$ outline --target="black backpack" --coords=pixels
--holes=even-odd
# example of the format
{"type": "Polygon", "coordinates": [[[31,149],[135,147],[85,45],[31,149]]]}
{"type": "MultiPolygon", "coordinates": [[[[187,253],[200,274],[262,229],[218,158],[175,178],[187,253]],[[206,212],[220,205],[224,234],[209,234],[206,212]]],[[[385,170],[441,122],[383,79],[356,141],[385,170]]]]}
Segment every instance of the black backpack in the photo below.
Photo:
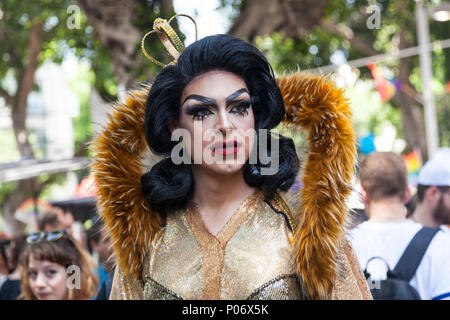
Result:
{"type": "Polygon", "coordinates": [[[418,231],[408,245],[394,269],[392,272],[389,267],[386,261],[380,257],[373,257],[369,259],[364,270],[364,274],[366,278],[374,300],[420,300],[421,298],[416,289],[409,284],[409,282],[414,275],[434,235],[441,229],[437,228],[424,227],[418,231]],[[367,271],[367,267],[370,261],[375,259],[379,259],[385,262],[388,269],[387,275],[387,279],[378,281],[374,281],[370,279],[370,275],[367,271]]]}

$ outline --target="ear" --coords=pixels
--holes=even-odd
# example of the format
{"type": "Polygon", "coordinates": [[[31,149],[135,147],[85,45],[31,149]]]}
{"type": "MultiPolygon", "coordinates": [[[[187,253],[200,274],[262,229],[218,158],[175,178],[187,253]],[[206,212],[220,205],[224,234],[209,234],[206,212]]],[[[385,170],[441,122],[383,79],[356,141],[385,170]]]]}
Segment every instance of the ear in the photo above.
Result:
{"type": "Polygon", "coordinates": [[[410,199],[411,195],[411,191],[409,185],[408,185],[406,189],[405,194],[403,199],[403,203],[406,204],[410,199]]]}
{"type": "Polygon", "coordinates": [[[367,206],[368,205],[370,201],[370,197],[369,195],[363,187],[361,185],[361,190],[362,200],[365,206],[367,206]]]}
{"type": "Polygon", "coordinates": [[[432,203],[432,204],[436,203],[439,199],[440,195],[440,193],[439,189],[435,186],[430,186],[425,192],[425,199],[432,203]]]}
{"type": "Polygon", "coordinates": [[[93,240],[91,240],[93,239],[89,240],[90,248],[91,246],[92,250],[97,251],[98,247],[97,243],[93,240]]]}
{"type": "Polygon", "coordinates": [[[178,128],[178,122],[176,121],[174,121],[170,123],[169,122],[168,127],[171,133],[173,133],[174,130],[178,128]]]}

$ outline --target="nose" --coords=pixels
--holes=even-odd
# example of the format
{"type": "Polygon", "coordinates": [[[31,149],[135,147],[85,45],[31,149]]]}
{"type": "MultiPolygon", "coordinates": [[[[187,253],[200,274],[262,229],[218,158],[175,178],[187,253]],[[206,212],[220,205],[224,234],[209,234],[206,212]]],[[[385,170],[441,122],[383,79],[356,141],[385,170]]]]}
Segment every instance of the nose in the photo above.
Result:
{"type": "Polygon", "coordinates": [[[218,114],[216,126],[216,128],[224,134],[233,129],[234,127],[233,123],[230,120],[228,116],[228,112],[224,111],[226,110],[221,110],[218,114]]]}
{"type": "Polygon", "coordinates": [[[46,281],[45,281],[43,273],[40,272],[36,277],[35,281],[33,282],[35,282],[35,286],[39,288],[45,287],[46,285],[46,281]]]}

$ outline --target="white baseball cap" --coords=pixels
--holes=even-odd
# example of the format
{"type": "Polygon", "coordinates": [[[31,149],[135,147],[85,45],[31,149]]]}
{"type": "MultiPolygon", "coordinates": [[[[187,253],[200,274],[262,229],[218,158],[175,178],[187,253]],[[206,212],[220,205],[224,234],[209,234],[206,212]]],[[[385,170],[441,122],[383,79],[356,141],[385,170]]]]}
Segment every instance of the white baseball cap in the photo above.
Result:
{"type": "Polygon", "coordinates": [[[428,160],[420,171],[418,179],[418,183],[422,185],[431,186],[450,186],[450,148],[444,147],[446,148],[440,148],[433,157],[432,159],[428,160]]]}

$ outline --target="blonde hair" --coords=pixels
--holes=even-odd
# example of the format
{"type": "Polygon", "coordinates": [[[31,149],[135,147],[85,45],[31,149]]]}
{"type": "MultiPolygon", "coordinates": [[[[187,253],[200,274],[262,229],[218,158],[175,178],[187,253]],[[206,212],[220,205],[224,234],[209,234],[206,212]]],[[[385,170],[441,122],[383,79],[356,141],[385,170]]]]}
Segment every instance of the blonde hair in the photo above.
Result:
{"type": "Polygon", "coordinates": [[[69,234],[65,234],[60,239],[53,241],[43,240],[39,242],[31,244],[27,244],[26,248],[21,256],[20,262],[21,268],[21,294],[18,299],[33,300],[37,300],[31,289],[29,282],[29,262],[31,254],[36,259],[42,261],[49,261],[58,264],[67,268],[72,265],[80,266],[81,274],[80,288],[68,288],[68,293],[66,299],[71,300],[85,300],[93,298],[96,295],[98,287],[98,280],[93,271],[96,267],[96,263],[86,250],[82,248],[80,244],[69,234]]]}

